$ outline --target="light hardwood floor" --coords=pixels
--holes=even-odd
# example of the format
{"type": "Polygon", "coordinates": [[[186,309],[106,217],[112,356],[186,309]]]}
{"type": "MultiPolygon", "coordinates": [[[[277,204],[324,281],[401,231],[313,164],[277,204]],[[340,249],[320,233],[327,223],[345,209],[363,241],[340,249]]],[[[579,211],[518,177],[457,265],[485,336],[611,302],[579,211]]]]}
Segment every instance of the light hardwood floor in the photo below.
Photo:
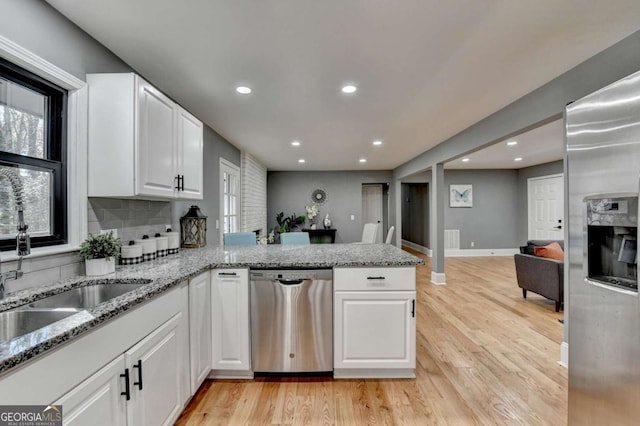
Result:
{"type": "Polygon", "coordinates": [[[206,381],[178,421],[177,425],[259,425],[282,424],[400,425],[535,424],[564,425],[567,417],[567,370],[557,364],[562,338],[562,326],[558,321],[564,313],[554,313],[554,303],[530,292],[526,301],[517,285],[513,257],[446,258],[446,287],[430,284],[430,263],[428,257],[414,253],[425,259],[426,265],[417,268],[417,380],[335,380],[328,378],[263,378],[252,381],[236,381],[226,380],[206,381]]]}

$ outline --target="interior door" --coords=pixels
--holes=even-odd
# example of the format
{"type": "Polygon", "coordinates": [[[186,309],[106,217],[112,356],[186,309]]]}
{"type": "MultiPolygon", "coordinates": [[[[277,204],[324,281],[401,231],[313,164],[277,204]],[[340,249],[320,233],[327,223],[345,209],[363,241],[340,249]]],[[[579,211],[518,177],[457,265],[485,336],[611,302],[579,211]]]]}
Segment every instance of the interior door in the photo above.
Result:
{"type": "Polygon", "coordinates": [[[368,184],[362,186],[362,211],[363,225],[366,223],[377,223],[380,225],[376,243],[382,243],[385,231],[383,228],[383,191],[382,184],[368,184]]]}
{"type": "Polygon", "coordinates": [[[528,239],[561,240],[564,238],[563,224],[564,210],[564,176],[562,174],[537,178],[529,178],[528,183],[528,239]]]}

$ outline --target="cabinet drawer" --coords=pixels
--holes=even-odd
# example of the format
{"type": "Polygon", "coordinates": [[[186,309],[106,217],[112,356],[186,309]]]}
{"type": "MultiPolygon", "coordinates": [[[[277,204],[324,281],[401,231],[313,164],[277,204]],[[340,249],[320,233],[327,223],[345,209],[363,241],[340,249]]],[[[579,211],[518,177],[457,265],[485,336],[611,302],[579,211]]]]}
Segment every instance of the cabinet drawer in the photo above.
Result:
{"type": "Polygon", "coordinates": [[[334,268],[334,291],[385,290],[404,290],[415,291],[415,267],[407,267],[397,268],[384,267],[380,268],[334,268]]]}

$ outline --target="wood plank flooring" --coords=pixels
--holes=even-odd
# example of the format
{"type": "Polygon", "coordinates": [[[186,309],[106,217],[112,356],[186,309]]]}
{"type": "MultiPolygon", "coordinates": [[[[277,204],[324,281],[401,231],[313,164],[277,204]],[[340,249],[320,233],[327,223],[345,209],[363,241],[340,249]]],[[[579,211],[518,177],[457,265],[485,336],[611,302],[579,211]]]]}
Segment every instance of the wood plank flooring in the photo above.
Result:
{"type": "Polygon", "coordinates": [[[565,425],[567,416],[567,370],[557,364],[563,332],[559,320],[564,313],[554,313],[554,303],[530,292],[526,301],[517,285],[513,257],[446,258],[447,286],[436,286],[430,283],[430,261],[426,256],[413,253],[425,259],[428,265],[417,267],[417,380],[334,380],[330,378],[262,378],[252,381],[226,380],[206,381],[177,421],[178,425],[415,425],[532,424],[565,425]]]}

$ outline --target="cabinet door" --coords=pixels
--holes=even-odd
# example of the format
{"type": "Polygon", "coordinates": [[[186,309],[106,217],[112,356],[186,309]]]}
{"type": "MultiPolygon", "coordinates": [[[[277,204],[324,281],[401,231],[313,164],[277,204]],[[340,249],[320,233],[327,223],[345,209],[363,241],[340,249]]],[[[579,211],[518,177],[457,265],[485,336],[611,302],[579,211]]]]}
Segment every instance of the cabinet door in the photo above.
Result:
{"type": "Polygon", "coordinates": [[[177,124],[178,130],[177,148],[178,174],[182,175],[182,181],[183,189],[176,192],[176,196],[181,199],[203,199],[203,124],[181,107],[178,107],[178,120],[177,124]]]}
{"type": "Polygon", "coordinates": [[[211,348],[212,337],[211,326],[211,287],[210,272],[205,272],[190,280],[189,287],[190,347],[190,379],[191,393],[194,395],[199,387],[209,374],[211,370],[212,361],[211,348]]]}
{"type": "Polygon", "coordinates": [[[138,107],[137,112],[137,131],[138,139],[136,156],[138,167],[136,171],[136,189],[138,194],[165,197],[173,197],[176,184],[177,169],[175,144],[176,134],[175,124],[176,120],[175,112],[177,107],[170,99],[142,79],[137,78],[138,107]]]}
{"type": "Polygon", "coordinates": [[[180,399],[179,336],[178,329],[182,312],[173,317],[125,353],[125,360],[131,376],[131,399],[128,404],[127,411],[128,425],[144,425],[155,426],[173,424],[182,410],[183,405],[180,399]]]}
{"type": "Polygon", "coordinates": [[[334,368],[415,368],[415,292],[404,291],[398,292],[377,291],[379,292],[335,292],[334,317],[334,368]]]}
{"type": "Polygon", "coordinates": [[[244,269],[227,270],[216,270],[212,272],[212,339],[213,369],[218,370],[250,370],[249,295],[248,270],[244,269]]]}
{"type": "Polygon", "coordinates": [[[76,387],[54,403],[54,405],[63,404],[64,424],[70,426],[81,426],[88,425],[103,426],[126,425],[126,398],[120,393],[125,391],[125,378],[119,376],[125,372],[124,354],[120,356],[76,387]]]}

